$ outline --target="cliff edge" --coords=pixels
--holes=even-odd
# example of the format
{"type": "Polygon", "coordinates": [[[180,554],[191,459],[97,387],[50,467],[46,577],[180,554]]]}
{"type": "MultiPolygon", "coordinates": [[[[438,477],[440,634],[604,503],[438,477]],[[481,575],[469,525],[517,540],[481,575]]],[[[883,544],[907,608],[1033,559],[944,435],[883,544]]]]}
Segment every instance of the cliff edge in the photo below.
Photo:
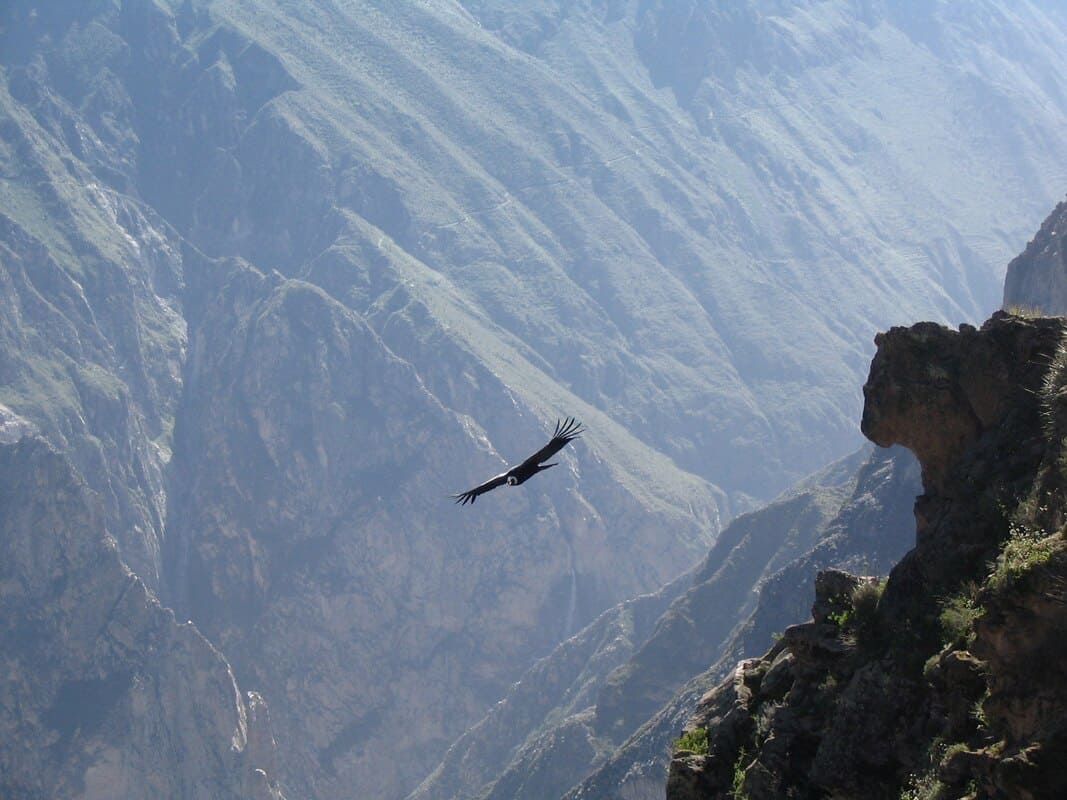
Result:
{"type": "Polygon", "coordinates": [[[766,655],[742,661],[727,680],[704,696],[677,743],[666,790],[669,800],[701,797],[1036,798],[1067,796],[1067,776],[1061,766],[1067,751],[1067,549],[1064,539],[1067,412],[1067,322],[1061,319],[1023,318],[998,312],[979,329],[964,324],[958,331],[926,322],[880,334],[864,395],[863,432],[878,445],[902,444],[913,451],[921,462],[924,493],[915,501],[916,544],[884,581],[827,569],[816,578],[812,621],[789,627],[766,655]]]}

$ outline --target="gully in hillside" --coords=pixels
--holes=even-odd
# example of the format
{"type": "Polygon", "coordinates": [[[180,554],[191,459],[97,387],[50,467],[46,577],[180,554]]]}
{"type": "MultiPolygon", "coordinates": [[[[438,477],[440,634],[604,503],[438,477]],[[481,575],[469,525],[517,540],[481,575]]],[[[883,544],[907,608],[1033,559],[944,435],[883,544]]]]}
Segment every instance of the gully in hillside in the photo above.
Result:
{"type": "Polygon", "coordinates": [[[521,463],[492,478],[472,489],[453,496],[458,504],[474,503],[478,496],[502,485],[516,486],[521,484],[537,473],[550,467],[555,466],[557,462],[547,464],[543,463],[563,448],[571,440],[580,436],[585,431],[574,418],[568,418],[562,422],[558,421],[552,438],[546,445],[521,463]]]}

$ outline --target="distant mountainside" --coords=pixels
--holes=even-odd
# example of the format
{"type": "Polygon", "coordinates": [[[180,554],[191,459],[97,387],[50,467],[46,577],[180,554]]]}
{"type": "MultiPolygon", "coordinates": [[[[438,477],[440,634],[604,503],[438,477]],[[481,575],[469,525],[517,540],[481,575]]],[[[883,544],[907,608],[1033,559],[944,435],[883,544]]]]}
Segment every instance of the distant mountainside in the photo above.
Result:
{"type": "Polygon", "coordinates": [[[207,797],[279,800],[275,746],[265,702],[256,692],[240,693],[226,659],[189,623],[179,622],[124,565],[106,528],[100,500],[73,474],[67,461],[39,439],[25,438],[17,443],[0,442],[0,658],[4,667],[0,682],[0,795],[29,800],[59,797],[207,797]]]}
{"type": "MultiPolygon", "coordinates": [[[[1057,5],[981,3],[963,14],[952,3],[855,10],[846,2],[805,5],[636,2],[507,3],[220,0],[101,0],[79,4],[11,0],[0,7],[0,435],[40,437],[100,504],[86,529],[114,536],[117,557],[161,604],[206,635],[243,692],[256,691],[271,711],[280,788],[305,797],[400,797],[415,789],[455,741],[536,661],[620,601],[659,590],[697,563],[729,519],[855,447],[860,384],[877,329],[906,318],[978,319],[997,303],[1002,266],[1064,186],[1067,80],[1060,68],[1067,26],[1057,5]],[[457,510],[447,498],[538,446],[557,417],[569,413],[585,422],[590,432],[538,481],[457,510]]],[[[112,756],[90,747],[76,768],[91,774],[112,756]]]]}
{"type": "MultiPolygon", "coordinates": [[[[755,607],[700,669],[690,671],[691,676],[606,759],[564,796],[569,800],[590,800],[594,798],[661,798],[672,745],[702,696],[734,669],[739,661],[764,652],[785,627],[810,617],[812,582],[821,570],[842,568],[866,575],[885,575],[914,542],[912,510],[914,497],[920,486],[915,459],[899,449],[874,453],[856,470],[852,491],[820,533],[813,548],[763,579],[757,586],[758,598],[755,607]]],[[[688,649],[708,653],[703,637],[697,635],[691,643],[678,636],[647,645],[660,651],[661,662],[676,656],[683,663],[693,663],[688,649]]],[[[707,609],[704,614],[713,615],[716,609],[707,609]]]]}
{"type": "Polygon", "coordinates": [[[610,611],[531,668],[498,705],[450,748],[444,760],[412,796],[411,800],[484,797],[516,800],[549,797],[653,799],[662,795],[670,741],[677,736],[698,698],[742,658],[765,652],[775,632],[808,616],[812,581],[819,569],[835,566],[885,574],[914,541],[910,509],[920,486],[916,460],[903,450],[871,453],[868,447],[800,484],[772,503],[729,524],[698,569],[658,593],[634,599],[610,611]]]}
{"type": "Polygon", "coordinates": [[[1067,315],[1067,245],[1063,242],[1067,234],[1067,201],[1058,204],[1023,252],[1008,265],[1004,291],[1004,307],[1012,307],[1025,312],[1039,312],[1058,315],[1067,315]]]}

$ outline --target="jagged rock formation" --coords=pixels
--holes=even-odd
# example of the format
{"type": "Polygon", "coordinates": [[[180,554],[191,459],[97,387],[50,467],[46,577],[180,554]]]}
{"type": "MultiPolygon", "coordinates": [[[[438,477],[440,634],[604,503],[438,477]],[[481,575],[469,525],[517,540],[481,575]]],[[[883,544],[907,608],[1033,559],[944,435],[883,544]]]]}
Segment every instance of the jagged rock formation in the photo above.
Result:
{"type": "Polygon", "coordinates": [[[1067,244],[1063,241],[1067,235],[1067,202],[1060,202],[1049,216],[1023,252],[1009,263],[1004,288],[1004,307],[1052,315],[1067,315],[1067,244]]]}
{"type": "Polygon", "coordinates": [[[0,796],[15,798],[108,798],[211,797],[253,800],[280,800],[274,740],[265,704],[256,692],[241,693],[225,658],[189,623],[179,623],[123,563],[104,525],[105,514],[99,500],[78,480],[65,460],[39,439],[25,438],[15,444],[0,444],[0,740],[0,796]]]}
{"type": "Polygon", "coordinates": [[[703,753],[680,752],[671,763],[668,798],[814,796],[896,798],[905,790],[922,797],[1059,797],[1065,792],[1063,719],[1067,704],[1063,666],[1067,614],[1063,589],[1067,566],[1062,489],[1065,481],[1062,394],[1067,326],[1061,319],[1023,319],[998,312],[979,330],[964,325],[959,332],[926,323],[882,334],[865,391],[864,432],[880,444],[901,443],[913,448],[923,464],[924,494],[916,501],[917,546],[893,569],[885,586],[841,572],[820,573],[812,621],[787,628],[781,640],[764,656],[743,661],[727,682],[705,695],[687,727],[708,731],[703,753]]]}

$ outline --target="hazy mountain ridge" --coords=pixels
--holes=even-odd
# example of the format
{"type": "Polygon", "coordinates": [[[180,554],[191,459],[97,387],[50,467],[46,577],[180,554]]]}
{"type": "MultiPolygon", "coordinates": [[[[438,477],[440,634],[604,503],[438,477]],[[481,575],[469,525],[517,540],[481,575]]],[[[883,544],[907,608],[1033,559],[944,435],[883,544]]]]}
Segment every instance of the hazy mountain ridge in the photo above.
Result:
{"type": "MultiPolygon", "coordinates": [[[[79,276],[85,251],[119,242],[134,287],[159,270],[148,244],[157,247],[172,280],[164,289],[179,295],[147,300],[187,316],[190,353],[186,360],[186,320],[174,314],[168,397],[138,396],[130,418],[165,416],[158,450],[147,446],[156,470],[170,460],[173,425],[175,461],[169,468],[168,538],[159,548],[158,532],[131,527],[131,512],[114,511],[124,553],[149,576],[166,572],[165,600],[192,614],[227,653],[242,676],[272,694],[279,729],[287,740],[308,741],[309,754],[282,748],[289,782],[303,787],[322,771],[333,781],[345,757],[397,724],[420,738],[412,752],[427,753],[406,780],[381,770],[382,758],[359,755],[380,782],[411,780],[430,767],[438,749],[499,696],[512,676],[593,614],[626,596],[655,587],[680,571],[716,528],[715,496],[701,480],[684,476],[665,495],[643,489],[638,500],[615,488],[619,464],[639,465],[630,485],[640,486],[644,460],[658,466],[657,485],[667,486],[672,467],[619,430],[625,458],[585,460],[586,486],[603,482],[603,516],[583,498],[521,525],[524,541],[518,548],[500,521],[483,539],[457,515],[455,537],[476,543],[439,541],[441,559],[431,557],[415,532],[427,528],[417,509],[407,522],[372,521],[374,505],[399,488],[382,467],[418,480],[406,493],[447,503],[446,495],[498,468],[499,459],[486,456],[469,478],[448,467],[453,453],[468,451],[472,429],[428,393],[409,364],[393,354],[361,319],[310,285],[268,275],[251,266],[214,265],[188,247],[182,255],[179,234],[114,188],[78,185],[62,175],[30,190],[66,187],[89,211],[77,214],[53,197],[14,208],[31,227],[43,218],[52,234],[44,240],[68,257],[62,267],[79,276]],[[324,628],[319,612],[303,625],[284,613],[307,613],[314,596],[369,628],[356,636],[351,622],[324,628]],[[393,370],[402,396],[416,400],[407,416],[390,400],[375,411],[378,372],[393,370]],[[433,462],[410,426],[425,417],[429,429],[451,428],[450,444],[439,436],[433,462]],[[302,678],[291,704],[275,688],[308,668],[292,655],[315,653],[313,677],[302,678]],[[441,730],[424,717],[417,726],[389,717],[412,714],[423,689],[441,730]],[[315,369],[317,349],[334,351],[333,374],[350,376],[344,387],[315,369]],[[398,677],[385,666],[406,663],[412,678],[393,682],[395,697],[404,699],[399,712],[380,684],[398,677]],[[112,213],[68,247],[54,236],[112,213]],[[360,430],[369,437],[360,443],[343,424],[347,414],[377,424],[360,430]],[[397,436],[408,441],[414,462],[395,463],[397,436]],[[572,519],[568,543],[554,535],[560,516],[572,519]],[[290,733],[289,726],[315,720],[315,735],[290,733]],[[372,445],[378,458],[357,466],[351,459],[372,445]],[[390,531],[410,528],[403,554],[390,531]],[[300,710],[324,702],[324,713],[301,718],[300,710]],[[425,572],[419,576],[397,568],[398,557],[425,572]],[[351,400],[367,389],[372,396],[357,411],[351,400]],[[483,653],[484,665],[472,668],[466,653],[483,653]],[[309,639],[301,644],[283,632],[300,629],[309,639]],[[307,398],[322,377],[327,395],[307,398]],[[388,589],[373,565],[393,564],[386,569],[388,589]],[[244,511],[250,499],[260,511],[258,519],[244,511]],[[235,367],[245,373],[238,382],[228,374],[235,367]],[[400,641],[379,635],[397,629],[400,641]]],[[[273,109],[271,101],[297,85],[280,63],[247,38],[212,26],[210,18],[186,8],[173,18],[157,5],[141,2],[86,12],[72,28],[60,10],[30,16],[28,5],[14,8],[45,42],[61,36],[66,49],[45,50],[12,71],[49,127],[26,137],[47,168],[63,170],[54,154],[85,139],[86,162],[123,190],[138,190],[208,250],[245,252],[294,271],[291,259],[319,246],[321,204],[283,220],[269,209],[256,217],[255,195],[312,174],[322,151],[305,138],[301,117],[273,109]],[[126,139],[96,138],[76,109],[96,107],[98,127],[130,127],[126,139]],[[110,68],[77,60],[87,49],[106,42],[110,68]]],[[[484,380],[469,409],[515,438],[516,396],[468,353],[452,347],[484,380]]],[[[155,317],[139,314],[115,358],[114,329],[96,338],[109,359],[98,373],[122,406],[124,360],[151,336],[155,317]]],[[[51,392],[5,397],[57,443],[65,447],[51,392]]],[[[98,434],[110,443],[115,423],[83,412],[98,405],[82,391],[70,402],[90,447],[98,434]]],[[[108,470],[132,460],[117,448],[145,446],[151,437],[128,432],[102,469],[83,467],[96,481],[114,481],[108,470]]],[[[379,303],[383,333],[394,337],[404,317],[418,318],[419,302],[379,303]]],[[[89,318],[111,324],[107,295],[90,294],[89,318]]],[[[284,191],[286,202],[332,195],[314,182],[304,194],[284,191]]],[[[28,301],[4,320],[39,320],[28,301]]],[[[528,442],[540,444],[542,420],[527,420],[528,442]]],[[[405,291],[393,281],[384,288],[384,299],[401,300],[405,291]]],[[[154,501],[166,497],[144,469],[154,501]]],[[[70,340],[87,336],[85,325],[75,322],[70,340]]],[[[13,341],[10,354],[31,352],[13,341]]]]}
{"type": "MultiPolygon", "coordinates": [[[[393,775],[376,778],[382,758],[408,734],[411,748],[442,748],[461,725],[499,697],[516,663],[531,662],[606,599],[661,580],[672,556],[669,543],[650,541],[652,524],[638,515],[616,530],[616,548],[633,535],[632,553],[646,547],[647,558],[635,564],[605,547],[606,529],[598,511],[580,496],[559,498],[532,523],[520,521],[526,503],[498,505],[492,523],[472,525],[460,536],[427,538],[432,527],[420,505],[387,503],[388,497],[434,494],[447,503],[449,464],[462,442],[418,432],[453,430],[455,438],[468,435],[424,387],[409,364],[397,358],[360,318],[309,283],[260,273],[247,265],[209,262],[186,255],[190,346],[183,405],[175,431],[170,536],[173,598],[231,658],[241,678],[269,694],[279,735],[308,745],[290,748],[283,758],[292,774],[320,777],[314,791],[333,792],[329,782],[342,780],[341,758],[362,772],[361,785],[386,794],[393,775]],[[567,540],[554,535],[558,519],[569,520],[567,540]]],[[[623,496],[612,513],[636,504],[623,496]]],[[[595,481],[595,464],[584,473],[595,481]]]]}
{"type": "MultiPolygon", "coordinates": [[[[870,352],[869,338],[889,309],[855,307],[852,319],[832,330],[796,293],[813,290],[824,304],[848,292],[848,308],[894,291],[938,299],[920,313],[972,317],[994,305],[999,285],[996,267],[1017,251],[1022,235],[1005,248],[1002,217],[949,236],[931,220],[952,218],[940,179],[959,187],[960,172],[889,175],[876,186],[872,177],[903,161],[913,128],[927,111],[952,130],[943,108],[974,99],[947,79],[918,98],[913,87],[931,82],[940,57],[957,69],[975,54],[959,42],[974,34],[963,19],[934,20],[949,29],[938,55],[895,28],[892,17],[855,20],[870,47],[899,51],[899,72],[866,76],[904,118],[838,115],[859,129],[850,137],[835,129],[782,157],[777,150],[803,130],[793,114],[859,100],[855,91],[834,95],[835,73],[794,85],[783,104],[765,102],[776,91],[767,84],[791,72],[831,66],[850,18],[831,14],[830,34],[817,27],[803,45],[819,59],[765,63],[753,72],[742,54],[733,65],[738,84],[721,98],[726,105],[759,91],[760,128],[747,122],[753,109],[728,119],[729,135],[679,126],[678,108],[640,79],[644,69],[616,55],[598,64],[588,56],[605,54],[601,40],[623,47],[627,29],[574,6],[537,60],[515,54],[493,37],[469,32],[456,13],[430,8],[396,10],[396,31],[427,31],[425,37],[398,37],[371,8],[357,21],[339,7],[328,18],[313,10],[295,17],[245,3],[219,7],[237,25],[287,32],[274,42],[309,93],[346,98],[351,133],[397,115],[407,123],[402,154],[372,131],[362,140],[321,123],[310,126],[327,149],[339,135],[360,156],[354,165],[385,190],[384,216],[370,217],[396,245],[443,274],[490,313],[497,327],[516,335],[580,395],[653,439],[683,466],[723,484],[697,454],[726,446],[735,454],[729,481],[740,480],[749,457],[763,471],[806,427],[807,410],[763,407],[770,399],[797,396],[774,388],[776,382],[812,381],[806,363],[838,336],[834,358],[817,356],[821,380],[839,380],[839,388],[809,401],[832,404],[815,428],[838,413],[842,436],[859,408],[854,388],[870,352]],[[312,31],[337,38],[345,20],[355,25],[347,52],[375,81],[355,71],[347,88],[303,72],[312,31]],[[471,86],[447,55],[458,36],[474,36],[466,51],[474,69],[491,70],[498,79],[477,89],[476,104],[497,104],[490,130],[456,91],[471,86]],[[420,184],[417,196],[401,188],[422,167],[435,175],[468,174],[486,187],[483,196],[456,196],[442,183],[420,184]],[[819,164],[858,184],[842,186],[849,200],[825,183],[772,180],[776,174],[812,172],[819,164]],[[881,208],[890,185],[909,188],[907,219],[881,208]],[[645,138],[636,140],[604,108],[621,104],[645,138]],[[724,430],[747,431],[745,447],[700,438],[724,430]],[[476,134],[477,150],[442,138],[452,128],[476,134]],[[590,75],[613,91],[614,105],[581,86],[590,75]],[[886,224],[902,224],[914,242],[898,249],[886,224]],[[564,161],[530,131],[567,141],[564,161]],[[863,161],[844,162],[844,147],[854,154],[856,137],[869,139],[863,161]],[[844,352],[852,375],[832,379],[827,370],[844,352]],[[507,88],[530,73],[542,82],[520,95],[507,88]],[[667,125],[664,141],[640,123],[643,116],[667,125]],[[404,54],[398,64],[376,64],[387,47],[404,54]],[[781,335],[782,323],[810,317],[813,323],[781,335]],[[913,261],[920,253],[936,264],[936,278],[913,261]],[[929,213],[920,213],[920,187],[929,187],[929,213]],[[628,253],[633,267],[606,253],[606,246],[628,253]],[[699,419],[693,430],[677,430],[677,419],[699,419]],[[596,324],[575,332],[574,313],[596,324]],[[577,226],[596,221],[596,241],[577,226]],[[561,326],[571,331],[565,343],[550,332],[561,326]],[[717,271],[695,269],[710,260],[723,266],[717,271]],[[756,407],[761,428],[746,428],[756,407]],[[761,325],[770,307],[777,323],[761,325]],[[852,391],[855,406],[837,406],[852,391]],[[775,442],[774,453],[764,451],[761,440],[775,442]],[[787,433],[774,427],[798,419],[787,433]],[[842,239],[827,243],[827,229],[842,239]],[[646,188],[649,173],[661,177],[646,188]]],[[[964,159],[986,190],[998,185],[985,170],[988,156],[969,149],[1012,131],[975,127],[974,110],[960,108],[968,135],[938,139],[945,161],[964,159]]],[[[1026,52],[1048,54],[1056,30],[1031,6],[999,24],[1024,28],[1026,52]]],[[[1051,109],[1038,82],[1029,81],[1018,117],[1043,120],[1051,109]]],[[[769,31],[781,42],[799,23],[751,11],[753,37],[769,31]]],[[[1055,129],[1034,122],[1035,158],[1044,159],[1055,129]]],[[[1058,190],[1057,166],[1031,176],[1058,190]]],[[[1030,230],[1042,206],[1028,197],[1033,209],[1020,230],[1030,230]]],[[[637,24],[649,25],[658,11],[645,8],[637,24]]],[[[848,64],[863,50],[851,46],[841,58],[848,64]]],[[[701,107],[683,106],[683,113],[702,119],[701,107]]],[[[766,44],[765,57],[790,50],[766,44]]],[[[978,74],[989,66],[977,61],[967,69],[978,74]]],[[[792,459],[813,457],[810,447],[792,459]]]]}
{"type": "MultiPolygon", "coordinates": [[[[1003,187],[1003,181],[987,172],[990,148],[1003,134],[1018,145],[1056,146],[1034,125],[1045,113],[1043,95],[1063,96],[1051,72],[1027,68],[1018,56],[1024,52],[1052,54],[1063,24],[1054,5],[1030,6],[1009,13],[988,5],[986,14],[960,15],[943,5],[845,10],[829,2],[799,7],[757,3],[721,10],[695,3],[583,4],[537,4],[532,12],[504,4],[472,3],[470,7],[508,42],[516,39],[508,32],[552,19],[536,51],[538,58],[572,77],[607,109],[625,108],[639,129],[634,149],[666,159],[676,190],[668,202],[686,210],[663,251],[648,243],[676,274],[699,258],[691,227],[703,217],[719,263],[738,267],[681,275],[688,289],[703,303],[772,427],[806,416],[806,411],[787,405],[768,410],[777,382],[795,369],[801,383],[805,359],[817,353],[824,381],[838,380],[825,371],[843,355],[860,380],[870,352],[866,329],[880,314],[868,301],[883,291],[947,292],[955,306],[915,310],[921,316],[969,317],[973,308],[994,308],[999,292],[999,278],[978,291],[974,267],[1002,263],[1018,251],[1022,237],[1003,250],[1003,220],[994,214],[969,232],[938,230],[955,213],[946,202],[948,187],[957,186],[961,166],[971,180],[1003,187]],[[816,318],[805,332],[784,332],[780,319],[800,318],[830,304],[838,291],[851,293],[845,320],[816,318]],[[651,103],[638,104],[624,65],[637,61],[647,66],[654,83],[671,89],[671,95],[653,94],[651,103]],[[583,45],[596,31],[618,48],[597,61],[583,45]],[[1000,73],[1020,77],[1018,95],[1006,95],[1002,84],[989,85],[989,76],[1000,73]],[[917,158],[917,131],[930,132],[938,142],[917,158]],[[812,330],[842,338],[831,358],[812,330]],[[915,270],[919,258],[933,267],[937,289],[915,270]],[[748,301],[747,280],[757,281],[764,307],[748,301]],[[907,197],[910,208],[887,208],[887,197],[907,197]],[[985,50],[975,46],[995,31],[1003,39],[985,50]],[[802,286],[818,300],[800,309],[802,286]],[[1021,103],[1016,112],[1005,118],[1003,103],[1021,103]],[[888,232],[908,218],[903,237],[888,232]],[[710,154],[715,168],[702,166],[699,154],[710,154]],[[774,309],[774,321],[764,325],[766,309],[774,309]],[[640,125],[643,111],[654,124],[640,125]]],[[[1049,171],[1022,166],[1038,182],[1053,177],[1050,199],[1060,191],[1062,168],[1049,164],[1049,171]]],[[[805,429],[824,428],[827,416],[841,412],[843,430],[858,413],[858,404],[850,409],[839,406],[805,429]]],[[[841,402],[859,385],[841,375],[842,385],[823,401],[841,402]]],[[[775,428],[779,453],[792,432],[775,428]]],[[[979,196],[964,189],[954,202],[968,204],[979,196]]],[[[1028,232],[1045,209],[1037,205],[1025,227],[1028,232]]]]}
{"type": "MultiPolygon", "coordinates": [[[[448,503],[447,494],[498,469],[499,457],[487,454],[468,477],[459,476],[448,466],[454,454],[469,451],[473,428],[430,396],[410,364],[395,355],[357,314],[313,286],[250,266],[216,264],[179,244],[184,235],[212,251],[245,251],[296,272],[293,260],[317,247],[321,205],[289,224],[278,210],[259,210],[254,196],[289,178],[295,186],[309,163],[322,155],[296,115],[275,112],[270,100],[297,86],[277,59],[186,6],[176,18],[150,2],[83,9],[82,20],[71,22],[59,9],[13,8],[7,21],[29,26],[41,47],[5,51],[30,63],[10,71],[23,96],[45,123],[8,126],[24,149],[33,145],[49,181],[16,185],[28,202],[11,208],[34,233],[13,228],[8,247],[52,248],[67,258],[52,270],[78,293],[87,271],[79,259],[117,241],[126,277],[116,263],[103,264],[137,288],[147,283],[146,302],[174,315],[140,313],[128,324],[95,335],[92,320],[111,327],[116,322],[108,313],[109,296],[85,291],[87,324],[75,317],[67,342],[89,337],[106,354],[96,380],[135,424],[156,421],[152,437],[136,430],[119,431],[78,384],[68,411],[92,454],[98,435],[113,451],[104,470],[82,467],[98,483],[117,484],[119,493],[149,491],[159,505],[167,498],[157,474],[169,460],[167,538],[118,510],[111,517],[125,554],[154,579],[161,570],[168,578],[163,598],[193,616],[226,649],[243,678],[273,695],[279,732],[289,741],[307,742],[308,752],[282,747],[285,780],[304,789],[320,774],[333,781],[354,751],[369,774],[389,781],[404,779],[381,773],[375,753],[362,754],[364,740],[396,743],[396,734],[375,734],[400,725],[419,739],[411,748],[428,760],[410,762],[410,781],[432,766],[433,748],[447,743],[500,695],[513,675],[600,609],[644,589],[655,588],[687,564],[715,530],[718,498],[701,480],[683,475],[668,486],[673,467],[617,428],[626,458],[587,459],[583,470],[586,487],[602,483],[602,513],[581,496],[542,510],[536,533],[523,523],[523,541],[513,542],[508,521],[490,528],[466,514],[447,523],[458,545],[441,540],[439,560],[419,540],[427,523],[417,510],[406,520],[378,521],[383,496],[402,488],[406,469],[419,477],[404,493],[448,503]],[[124,400],[123,361],[131,348],[155,346],[156,315],[172,325],[163,344],[173,357],[150,361],[169,369],[168,395],[124,400]],[[417,684],[430,693],[422,705],[439,715],[439,730],[425,717],[413,726],[389,716],[413,713],[418,703],[407,702],[399,712],[382,685],[391,684],[396,697],[411,701],[417,684]],[[83,177],[88,171],[76,156],[124,191],[142,192],[184,229],[181,235],[138,201],[83,177]],[[643,460],[659,467],[636,498],[616,487],[619,463],[636,465],[635,489],[642,484],[643,460]],[[153,461],[129,483],[110,472],[134,461],[130,449],[146,447],[153,461]],[[276,687],[305,671],[300,654],[316,653],[315,669],[299,681],[291,706],[276,687]],[[325,629],[310,600],[337,605],[339,630],[331,621],[325,629]],[[110,63],[104,67],[76,59],[103,40],[110,63]],[[423,450],[425,430],[452,428],[452,440],[434,439],[435,459],[423,450]],[[322,374],[316,353],[332,353],[331,375],[348,376],[336,387],[322,374]],[[378,382],[391,369],[399,388],[385,405],[378,382]],[[545,536],[568,518],[571,542],[545,536]],[[396,463],[397,441],[405,441],[414,460],[396,463]],[[322,705],[325,711],[313,718],[289,710],[322,705]],[[352,461],[368,444],[376,454],[361,465],[352,461]],[[151,292],[158,276],[170,277],[161,297],[151,292]],[[301,631],[308,641],[295,643],[278,629],[301,631]],[[469,602],[490,616],[479,621],[470,618],[469,602]],[[289,731],[314,719],[312,735],[289,731]],[[278,235],[261,242],[253,233],[269,228],[278,235]],[[125,137],[96,136],[129,126],[125,137]],[[306,625],[284,614],[312,614],[306,625]],[[411,679],[397,680],[397,658],[411,679]],[[87,106],[95,112],[83,122],[77,111],[87,106]],[[407,528],[403,552],[395,532],[407,528]],[[183,359],[189,322],[189,359],[183,359]]],[[[525,416],[527,441],[540,444],[543,420],[523,413],[521,402],[497,377],[449,343],[505,399],[500,413],[476,413],[481,425],[497,424],[516,440],[515,418],[525,416]]],[[[404,297],[403,285],[391,280],[368,311],[395,338],[402,321],[412,315],[425,336],[419,303],[394,301],[404,297]]],[[[5,399],[61,447],[68,447],[60,424],[49,424],[55,391],[11,393],[5,399]]],[[[41,312],[26,299],[4,318],[12,325],[12,357],[34,352],[19,343],[41,312]]],[[[52,256],[34,257],[20,274],[39,281],[52,256]]],[[[47,338],[39,358],[45,364],[71,357],[47,338]]],[[[318,197],[323,185],[284,199],[318,197]]],[[[480,407],[492,394],[467,393],[480,407]]],[[[28,116],[13,100],[12,115],[18,121],[28,116]]],[[[553,409],[577,405],[557,396],[553,409]]],[[[515,519],[514,496],[503,520],[515,519]]]]}

